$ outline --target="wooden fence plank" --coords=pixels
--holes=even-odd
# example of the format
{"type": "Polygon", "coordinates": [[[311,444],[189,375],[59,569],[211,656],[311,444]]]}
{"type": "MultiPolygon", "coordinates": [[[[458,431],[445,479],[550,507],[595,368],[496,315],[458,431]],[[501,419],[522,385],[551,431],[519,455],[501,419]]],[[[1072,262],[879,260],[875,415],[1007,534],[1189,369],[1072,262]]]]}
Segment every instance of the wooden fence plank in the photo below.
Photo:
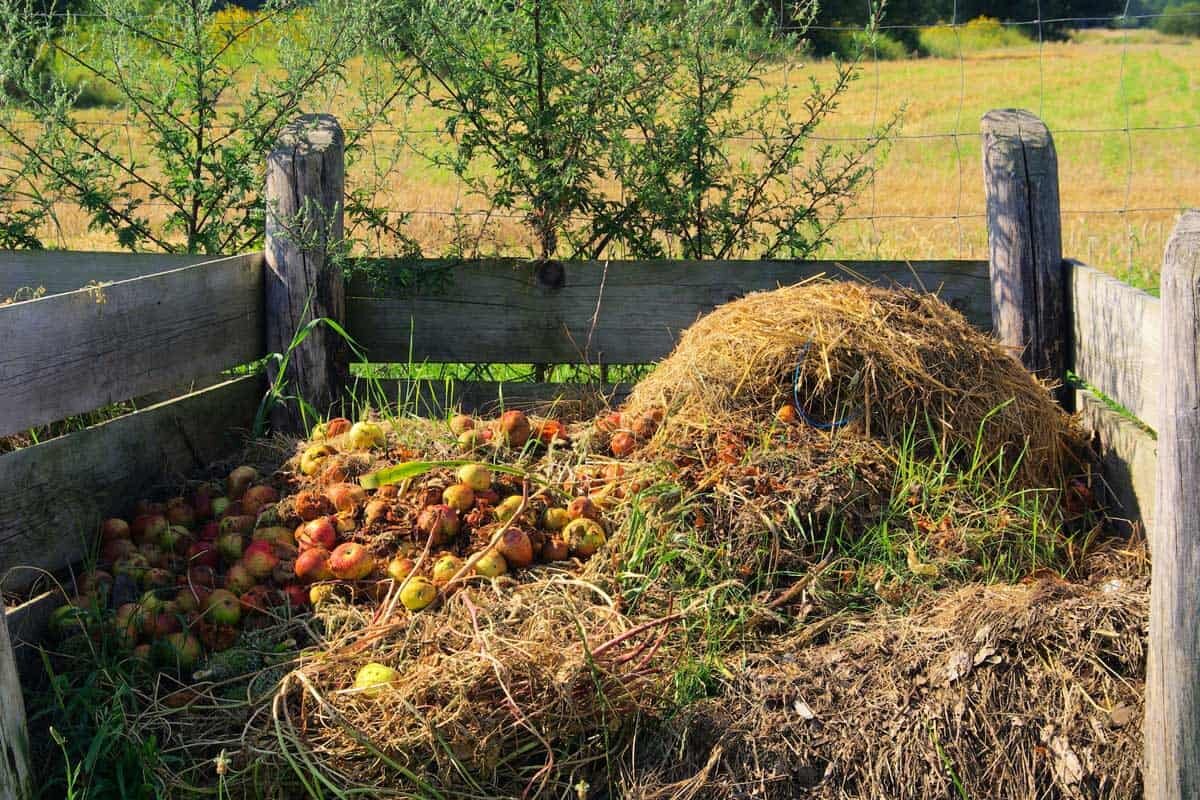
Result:
{"type": "Polygon", "coordinates": [[[252,422],[262,391],[261,377],[247,376],[41,444],[0,456],[0,586],[9,591],[22,591],[39,576],[38,570],[58,570],[81,559],[91,548],[99,520],[108,515],[125,510],[128,503],[158,483],[181,479],[230,454],[252,422]]]}
{"type": "Polygon", "coordinates": [[[560,405],[565,415],[575,412],[591,413],[607,405],[618,406],[628,395],[632,388],[631,384],[581,384],[559,383],[415,380],[386,380],[372,382],[358,381],[353,388],[356,398],[378,408],[385,401],[391,408],[435,419],[459,410],[469,413],[491,414],[502,408],[544,408],[560,405]]]}
{"type": "Polygon", "coordinates": [[[19,289],[45,288],[47,295],[74,291],[94,282],[116,282],[223,258],[218,256],[115,252],[82,252],[46,250],[42,251],[0,251],[0,300],[10,297],[19,289]]]}
{"type": "Polygon", "coordinates": [[[30,686],[45,674],[39,650],[47,641],[50,619],[54,611],[65,603],[66,597],[57,587],[53,590],[44,592],[17,606],[7,609],[6,619],[16,667],[23,685],[30,686]]]}
{"type": "MultiPolygon", "coordinates": [[[[360,279],[348,289],[347,313],[350,331],[372,361],[463,362],[552,363],[646,363],[669,354],[680,332],[713,307],[752,291],[769,290],[820,275],[929,289],[960,310],[975,325],[990,329],[991,313],[987,261],[851,262],[724,261],[704,262],[572,262],[551,278],[518,261],[461,262],[420,262],[415,269],[443,272],[445,281],[438,290],[407,297],[378,296],[360,279]]],[[[398,261],[395,270],[415,266],[398,261]]]]}
{"type": "Polygon", "coordinates": [[[1200,580],[1200,492],[1196,491],[1200,480],[1200,210],[1183,213],[1168,241],[1161,274],[1162,382],[1155,522],[1150,531],[1152,566],[1144,728],[1145,780],[1145,800],[1194,800],[1200,796],[1200,626],[1200,580]]]}
{"type": "Polygon", "coordinates": [[[0,599],[0,800],[26,800],[33,797],[29,742],[26,724],[23,696],[10,642],[3,602],[0,599]]]}
{"type": "Polygon", "coordinates": [[[1136,423],[1110,408],[1089,392],[1079,390],[1076,394],[1076,406],[1082,423],[1092,433],[1097,444],[1104,480],[1104,502],[1113,521],[1125,535],[1132,534],[1135,527],[1145,531],[1152,524],[1155,498],[1157,443],[1153,436],[1136,423]]]}
{"type": "Polygon", "coordinates": [[[1068,280],[1073,332],[1073,370],[1085,381],[1126,408],[1152,429],[1158,430],[1162,384],[1161,361],[1162,347],[1160,300],[1086,265],[1071,262],[1068,280]]]}
{"type": "Polygon", "coordinates": [[[262,324],[262,254],[249,254],[0,308],[0,436],[142,395],[261,357],[265,351],[262,324]]]}

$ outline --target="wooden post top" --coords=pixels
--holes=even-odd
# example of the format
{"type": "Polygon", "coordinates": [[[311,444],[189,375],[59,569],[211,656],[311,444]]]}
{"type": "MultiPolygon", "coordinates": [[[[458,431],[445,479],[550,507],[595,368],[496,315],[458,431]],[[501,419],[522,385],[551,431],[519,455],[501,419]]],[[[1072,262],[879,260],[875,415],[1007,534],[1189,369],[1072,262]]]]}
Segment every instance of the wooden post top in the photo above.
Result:
{"type": "Polygon", "coordinates": [[[984,114],[981,121],[981,127],[984,132],[1000,136],[1019,138],[1032,144],[1049,144],[1052,140],[1049,130],[1043,121],[1032,112],[1022,109],[995,109],[984,114]]]}
{"type": "Polygon", "coordinates": [[[323,153],[331,148],[344,149],[344,133],[337,119],[331,114],[320,113],[302,115],[291,122],[281,131],[270,157],[282,154],[306,156],[323,153]]]}
{"type": "Polygon", "coordinates": [[[1188,209],[1181,214],[1168,241],[1164,258],[1164,271],[1169,268],[1179,269],[1186,267],[1193,269],[1200,269],[1200,215],[1200,209],[1188,209]]]}

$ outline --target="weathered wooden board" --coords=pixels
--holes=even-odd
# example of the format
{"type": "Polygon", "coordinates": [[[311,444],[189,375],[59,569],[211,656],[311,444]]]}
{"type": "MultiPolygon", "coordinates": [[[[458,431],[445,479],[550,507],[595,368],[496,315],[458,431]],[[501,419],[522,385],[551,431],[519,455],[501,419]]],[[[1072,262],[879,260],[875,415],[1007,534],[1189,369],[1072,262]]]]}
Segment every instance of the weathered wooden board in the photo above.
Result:
{"type": "Polygon", "coordinates": [[[573,412],[594,412],[607,405],[618,406],[628,395],[632,388],[630,384],[593,384],[473,381],[391,380],[368,382],[359,380],[352,387],[357,400],[379,408],[385,401],[391,409],[400,408],[406,412],[432,418],[442,417],[459,410],[469,413],[489,414],[508,408],[547,410],[559,406],[566,416],[573,412]]]}
{"type": "Polygon", "coordinates": [[[1112,410],[1089,392],[1079,390],[1076,394],[1076,408],[1085,427],[1094,434],[1103,471],[1105,503],[1110,515],[1126,534],[1132,534],[1135,527],[1145,532],[1153,521],[1156,473],[1157,443],[1152,434],[1124,416],[1112,410]]]}
{"type": "MultiPolygon", "coordinates": [[[[844,262],[823,261],[619,262],[570,262],[558,270],[536,269],[521,261],[425,262],[415,268],[443,272],[446,284],[438,291],[403,297],[376,296],[363,280],[350,284],[347,308],[349,329],[372,361],[491,362],[528,363],[646,363],[669,354],[680,332],[713,307],[753,291],[769,290],[824,274],[830,277],[929,289],[963,312],[973,324],[990,330],[991,318],[987,262],[979,261],[844,262]]],[[[414,266],[398,261],[396,269],[414,266]]]]}
{"type": "Polygon", "coordinates": [[[21,303],[0,307],[0,436],[122,401],[260,358],[265,352],[262,317],[263,274],[261,253],[235,257],[21,303]]]}
{"type": "Polygon", "coordinates": [[[1193,800],[1200,796],[1200,629],[1197,625],[1200,612],[1200,493],[1197,489],[1200,479],[1200,211],[1188,211],[1181,216],[1167,242],[1161,277],[1162,381],[1154,523],[1149,532],[1152,563],[1144,722],[1144,793],[1147,800],[1193,800]]]}
{"type": "Polygon", "coordinates": [[[1126,408],[1152,429],[1158,430],[1162,384],[1161,360],[1162,350],[1160,300],[1086,265],[1071,262],[1068,281],[1073,331],[1073,370],[1085,381],[1126,408]]]}
{"type": "MultiPolygon", "coordinates": [[[[981,124],[983,163],[991,270],[992,313],[997,339],[1020,353],[1022,363],[1040,377],[1057,382],[1064,381],[1067,362],[1066,317],[1057,160],[1053,139],[1045,124],[1029,111],[1000,108],[984,114],[981,124]]],[[[1069,390],[1064,384],[1055,392],[1060,402],[1070,402],[1069,390]]]]}
{"type": "Polygon", "coordinates": [[[0,251],[0,300],[10,297],[18,290],[44,288],[48,295],[77,290],[93,282],[110,282],[121,281],[222,258],[218,256],[115,252],[82,252],[47,250],[43,251],[0,251]]]}
{"type": "MultiPolygon", "coordinates": [[[[345,286],[342,272],[330,254],[342,248],[345,193],[344,134],[336,119],[330,114],[303,114],[283,130],[275,147],[268,156],[266,177],[265,272],[266,342],[268,352],[286,353],[295,335],[313,319],[323,318],[343,325],[345,317],[345,286]]],[[[342,396],[349,370],[349,349],[337,330],[323,325],[313,329],[287,360],[285,380],[292,396],[305,398],[319,416],[326,416],[342,396]]],[[[289,401],[275,404],[271,416],[272,430],[293,433],[303,431],[303,416],[299,404],[289,401]]],[[[268,362],[268,378],[274,383],[280,363],[268,362]]]]}
{"type": "Polygon", "coordinates": [[[14,659],[2,600],[0,600],[0,800],[26,800],[33,797],[29,741],[21,685],[14,659]]]}
{"type": "Polygon", "coordinates": [[[45,570],[55,571],[82,559],[92,545],[97,524],[104,516],[125,511],[128,504],[156,484],[182,478],[232,453],[252,421],[262,393],[261,377],[247,376],[47,442],[0,456],[0,580],[4,590],[21,591],[45,570]]]}
{"type": "Polygon", "coordinates": [[[55,589],[40,594],[19,605],[7,610],[7,623],[17,670],[24,685],[32,685],[44,672],[39,648],[47,642],[50,619],[54,611],[63,604],[66,598],[62,591],[55,589]]]}

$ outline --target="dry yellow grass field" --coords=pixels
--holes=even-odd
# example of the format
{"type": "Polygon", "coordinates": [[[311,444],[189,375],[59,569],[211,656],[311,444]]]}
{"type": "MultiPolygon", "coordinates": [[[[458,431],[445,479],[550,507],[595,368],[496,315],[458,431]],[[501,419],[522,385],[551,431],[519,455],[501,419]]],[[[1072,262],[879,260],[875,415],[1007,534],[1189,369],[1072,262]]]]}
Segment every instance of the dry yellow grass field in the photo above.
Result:
{"type": "MultiPolygon", "coordinates": [[[[820,134],[827,137],[857,137],[903,106],[903,127],[880,166],[876,181],[861,197],[823,255],[844,258],[978,258],[987,256],[978,130],[980,116],[993,107],[1022,107],[1040,114],[1055,133],[1059,156],[1065,253],[1148,287],[1157,285],[1157,265],[1179,207],[1196,204],[1200,175],[1200,44],[1112,33],[1092,35],[1072,43],[1052,43],[970,54],[958,59],[925,59],[871,62],[820,134]]],[[[403,150],[377,200],[391,210],[413,212],[408,230],[431,256],[445,249],[452,236],[451,210],[480,208],[478,201],[466,195],[454,176],[432,168],[409,149],[403,150]]],[[[112,240],[87,228],[86,218],[64,206],[54,244],[75,249],[115,249],[112,240]]],[[[396,143],[394,128],[435,129],[438,121],[429,111],[418,110],[392,120],[368,140],[382,153],[396,143]]],[[[518,219],[495,219],[487,235],[492,248],[520,254],[529,251],[518,219]]],[[[767,85],[832,75],[832,65],[818,61],[776,69],[767,85]]],[[[317,109],[337,114],[346,106],[349,87],[328,96],[317,109]]],[[[137,130],[120,131],[117,141],[132,155],[143,145],[137,130]]],[[[120,111],[98,109],[85,112],[97,121],[120,120],[120,111]]],[[[352,184],[369,172],[361,162],[348,175],[352,184]]]]}

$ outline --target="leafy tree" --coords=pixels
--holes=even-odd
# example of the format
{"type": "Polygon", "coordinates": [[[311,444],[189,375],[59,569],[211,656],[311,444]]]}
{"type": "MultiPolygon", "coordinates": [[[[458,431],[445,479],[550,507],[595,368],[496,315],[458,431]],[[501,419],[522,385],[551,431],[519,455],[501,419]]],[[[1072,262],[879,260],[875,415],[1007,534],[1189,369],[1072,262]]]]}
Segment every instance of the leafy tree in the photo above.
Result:
{"type": "Polygon", "coordinates": [[[891,123],[859,149],[809,148],[812,135],[859,72],[855,61],[840,65],[832,85],[769,90],[747,105],[743,95],[762,86],[777,58],[795,55],[796,35],[779,35],[768,3],[745,0],[678,0],[670,5],[650,0],[465,0],[419,0],[379,46],[394,55],[395,65],[416,64],[406,83],[409,96],[441,111],[450,140],[448,149],[413,143],[428,159],[451,170],[492,208],[521,215],[533,235],[535,257],[577,256],[602,257],[617,249],[636,257],[678,253],[695,259],[755,253],[805,255],[817,248],[854,193],[871,174],[867,156],[879,146],[891,123]],[[748,142],[754,158],[737,158],[748,142]]]}
{"type": "MultiPolygon", "coordinates": [[[[18,40],[36,42],[36,48],[11,48],[0,68],[20,99],[0,114],[0,135],[17,158],[26,163],[43,195],[71,200],[85,210],[92,228],[113,235],[124,248],[194,253],[234,252],[255,246],[262,236],[264,156],[286,124],[340,80],[347,60],[358,50],[370,20],[348,0],[318,0],[312,3],[271,2],[256,16],[236,8],[218,11],[212,0],[165,0],[151,5],[139,0],[93,0],[86,26],[73,26],[71,35],[60,35],[48,16],[33,13],[29,0],[0,0],[0,17],[23,21],[12,31],[18,40]],[[77,106],[82,88],[46,65],[66,64],[89,81],[104,83],[115,92],[125,126],[99,123],[77,106]],[[145,144],[132,153],[123,136],[140,136],[145,144]]],[[[387,98],[367,97],[361,110],[368,120],[381,113],[387,98]]]]}
{"type": "Polygon", "coordinates": [[[1155,21],[1156,28],[1162,32],[1171,35],[1200,36],[1200,2],[1188,2],[1184,3],[1168,5],[1163,11],[1163,15],[1155,21]]]}
{"type": "MultiPolygon", "coordinates": [[[[692,0],[662,29],[653,52],[660,63],[653,89],[640,98],[641,108],[630,108],[630,117],[640,135],[622,140],[622,157],[614,160],[614,171],[640,223],[655,235],[640,242],[639,255],[677,255],[697,259],[754,255],[805,257],[822,246],[856,192],[874,174],[870,157],[883,143],[899,117],[888,120],[857,146],[839,147],[829,144],[814,148],[812,137],[859,74],[858,63],[871,42],[870,35],[862,39],[852,61],[835,63],[835,77],[825,86],[816,81],[772,89],[764,78],[782,59],[793,58],[808,18],[800,18],[797,31],[781,35],[755,14],[756,4],[692,0]]],[[[624,222],[619,217],[603,219],[607,231],[624,222]]]]}

